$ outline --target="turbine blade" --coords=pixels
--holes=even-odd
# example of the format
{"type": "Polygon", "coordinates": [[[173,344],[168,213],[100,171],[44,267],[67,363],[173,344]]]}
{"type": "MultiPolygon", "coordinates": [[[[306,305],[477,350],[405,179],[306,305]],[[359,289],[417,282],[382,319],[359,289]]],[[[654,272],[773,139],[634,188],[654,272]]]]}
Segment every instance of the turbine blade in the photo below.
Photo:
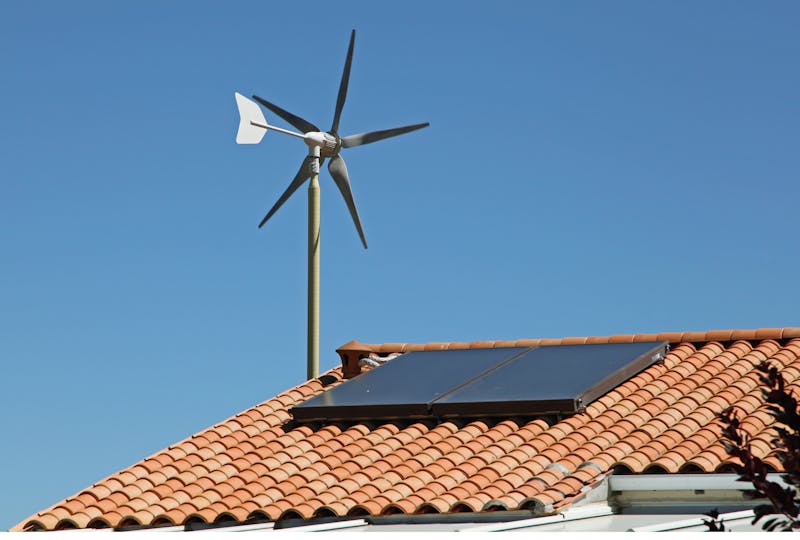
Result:
{"type": "Polygon", "coordinates": [[[354,46],[355,30],[352,29],[350,41],[343,73],[339,89],[334,117],[330,132],[336,134],[338,130],[339,121],[346,97],[349,81],[352,59],[354,46]]]}
{"type": "Polygon", "coordinates": [[[337,155],[332,158],[328,164],[328,169],[343,197],[356,227],[364,248],[367,249],[367,244],[358,213],[353,197],[346,165],[343,159],[337,155]]]}
{"type": "Polygon", "coordinates": [[[376,142],[380,140],[396,136],[420,129],[427,127],[431,124],[427,122],[407,126],[384,130],[363,133],[352,135],[342,138],[342,147],[346,148],[358,146],[376,142]]]}
{"type": "Polygon", "coordinates": [[[282,118],[297,129],[304,133],[313,132],[318,132],[321,130],[313,124],[289,112],[266,100],[256,95],[251,96],[260,103],[282,118]]]}
{"type": "Polygon", "coordinates": [[[260,228],[267,222],[288,199],[311,175],[310,160],[315,158],[311,156],[307,156],[304,160],[298,172],[290,184],[275,204],[261,221],[258,226],[260,228]]]}

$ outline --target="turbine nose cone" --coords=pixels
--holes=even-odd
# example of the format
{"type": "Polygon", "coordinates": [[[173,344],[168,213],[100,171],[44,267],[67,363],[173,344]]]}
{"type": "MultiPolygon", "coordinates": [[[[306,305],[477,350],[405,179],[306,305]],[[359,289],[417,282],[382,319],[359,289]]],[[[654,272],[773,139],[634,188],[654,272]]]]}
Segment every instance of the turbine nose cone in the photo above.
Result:
{"type": "Polygon", "coordinates": [[[304,134],[304,140],[309,147],[316,147],[320,148],[320,153],[321,157],[331,157],[338,154],[340,147],[340,139],[328,133],[322,132],[309,132],[304,134]]]}

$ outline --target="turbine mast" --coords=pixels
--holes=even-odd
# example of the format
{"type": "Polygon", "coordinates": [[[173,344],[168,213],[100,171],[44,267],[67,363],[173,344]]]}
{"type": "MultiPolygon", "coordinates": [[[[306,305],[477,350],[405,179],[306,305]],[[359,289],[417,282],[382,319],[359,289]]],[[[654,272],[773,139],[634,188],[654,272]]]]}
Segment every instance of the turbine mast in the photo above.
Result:
{"type": "Polygon", "coordinates": [[[312,145],[309,150],[311,173],[308,191],[308,320],[307,343],[307,379],[317,378],[319,374],[319,346],[320,278],[320,188],[318,179],[320,148],[312,145]]]}

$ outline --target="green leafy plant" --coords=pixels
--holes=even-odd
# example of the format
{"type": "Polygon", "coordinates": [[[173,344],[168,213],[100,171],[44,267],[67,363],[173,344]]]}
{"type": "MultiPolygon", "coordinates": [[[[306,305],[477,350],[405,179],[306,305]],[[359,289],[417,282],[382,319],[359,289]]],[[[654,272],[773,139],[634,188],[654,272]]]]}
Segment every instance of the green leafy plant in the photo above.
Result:
{"type": "MultiPolygon", "coordinates": [[[[775,430],[778,436],[771,441],[776,449],[775,456],[784,467],[781,476],[787,487],[767,479],[769,469],[763,461],[752,453],[748,435],[741,427],[741,423],[733,407],[718,414],[723,424],[722,441],[728,454],[739,459],[742,464],[735,467],[740,479],[753,484],[754,489],[746,492],[747,496],[754,498],[766,498],[770,503],[754,507],[753,525],[768,515],[772,516],[763,523],[762,528],[767,531],[790,531],[800,529],[800,499],[797,494],[800,483],[800,417],[797,401],[787,389],[783,377],[777,368],[763,361],[758,367],[760,382],[764,387],[762,391],[768,409],[776,421],[775,430]]],[[[725,531],[717,511],[706,513],[712,520],[704,520],[710,531],[725,531]]]]}

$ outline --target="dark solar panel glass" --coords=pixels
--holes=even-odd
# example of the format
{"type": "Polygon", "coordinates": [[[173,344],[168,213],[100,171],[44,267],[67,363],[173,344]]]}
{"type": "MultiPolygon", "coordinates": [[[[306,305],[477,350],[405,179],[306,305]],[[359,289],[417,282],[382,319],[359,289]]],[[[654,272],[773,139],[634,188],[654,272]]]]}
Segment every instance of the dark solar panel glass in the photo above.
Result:
{"type": "Polygon", "coordinates": [[[445,393],[466,383],[505,361],[531,349],[527,348],[497,348],[415,352],[407,353],[368,371],[300,404],[292,409],[293,416],[298,420],[421,417],[429,416],[431,403],[445,393]]]}
{"type": "Polygon", "coordinates": [[[638,343],[545,346],[532,349],[503,364],[486,374],[437,399],[432,406],[433,416],[464,416],[486,414],[500,414],[571,413],[590,403],[656,361],[665,357],[667,343],[638,343]]]}

